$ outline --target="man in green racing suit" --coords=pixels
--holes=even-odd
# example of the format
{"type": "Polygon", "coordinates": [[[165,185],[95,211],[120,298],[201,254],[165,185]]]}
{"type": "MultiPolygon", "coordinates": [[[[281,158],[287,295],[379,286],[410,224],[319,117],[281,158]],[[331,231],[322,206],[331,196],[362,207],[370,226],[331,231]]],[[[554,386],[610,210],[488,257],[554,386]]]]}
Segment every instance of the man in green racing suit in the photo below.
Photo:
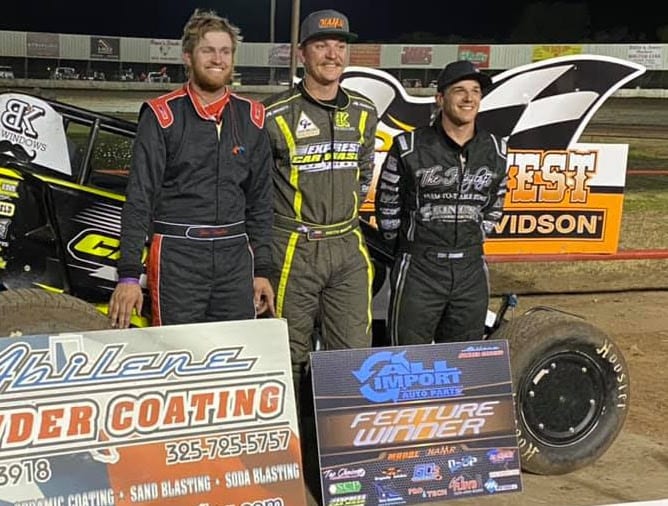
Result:
{"type": "Polygon", "coordinates": [[[368,98],[342,88],[338,83],[346,61],[347,43],[357,37],[349,31],[347,18],[337,11],[325,10],[312,13],[302,22],[299,55],[305,69],[305,77],[297,86],[266,100],[266,126],[270,136],[275,165],[273,177],[274,191],[274,231],[272,251],[273,272],[271,278],[276,296],[276,317],[285,317],[288,321],[295,392],[298,399],[313,343],[313,331],[317,321],[321,323],[321,344],[325,350],[371,346],[371,312],[373,267],[358,220],[358,210],[372,180],[375,133],[378,115],[374,105],[368,98]]]}

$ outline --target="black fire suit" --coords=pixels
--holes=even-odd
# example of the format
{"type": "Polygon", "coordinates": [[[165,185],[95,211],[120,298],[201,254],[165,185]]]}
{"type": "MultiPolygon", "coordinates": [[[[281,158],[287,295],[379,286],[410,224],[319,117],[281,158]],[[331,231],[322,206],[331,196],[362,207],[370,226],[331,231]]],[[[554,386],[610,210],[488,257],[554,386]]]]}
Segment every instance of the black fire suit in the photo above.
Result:
{"type": "Polygon", "coordinates": [[[264,106],[227,92],[221,121],[205,112],[190,86],[186,86],[143,105],[133,150],[133,157],[126,202],[122,210],[121,255],[118,265],[118,277],[139,277],[143,271],[142,256],[147,237],[152,236],[147,268],[154,324],[171,324],[255,318],[253,295],[253,276],[269,277],[271,258],[271,229],[273,221],[271,170],[272,161],[268,136],[264,126],[264,106]]]}
{"type": "Polygon", "coordinates": [[[323,103],[310,96],[304,85],[300,84],[294,88],[267,100],[267,128],[271,138],[275,167],[273,177],[274,189],[273,284],[276,294],[276,316],[287,318],[289,328],[293,374],[298,389],[313,346],[313,331],[316,320],[320,317],[322,326],[322,344],[327,350],[371,346],[371,311],[373,268],[363,235],[359,227],[358,211],[372,178],[377,113],[373,102],[357,93],[340,88],[335,104],[323,103]]]}
{"type": "Polygon", "coordinates": [[[506,171],[505,146],[492,134],[477,130],[475,136],[462,147],[449,138],[443,129],[439,117],[433,125],[397,135],[383,165],[377,185],[375,200],[376,217],[380,232],[386,240],[393,241],[396,253],[391,275],[391,298],[387,321],[392,344],[422,344],[432,342],[475,340],[483,336],[489,296],[488,272],[483,254],[483,240],[500,218],[506,189],[506,171]]]}

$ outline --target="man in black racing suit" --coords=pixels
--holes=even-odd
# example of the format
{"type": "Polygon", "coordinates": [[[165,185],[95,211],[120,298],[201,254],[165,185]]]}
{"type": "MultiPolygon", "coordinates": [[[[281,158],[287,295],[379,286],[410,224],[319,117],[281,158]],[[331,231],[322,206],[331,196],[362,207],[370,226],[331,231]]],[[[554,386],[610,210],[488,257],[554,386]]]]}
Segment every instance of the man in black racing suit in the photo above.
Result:
{"type": "Polygon", "coordinates": [[[273,291],[268,279],[271,262],[271,229],[273,221],[270,144],[264,125],[264,107],[259,103],[237,97],[228,90],[239,33],[238,28],[211,12],[196,11],[185,26],[183,42],[184,60],[189,71],[189,82],[183,87],[143,105],[133,150],[133,157],[126,202],[122,211],[121,255],[118,265],[119,281],[110,301],[110,315],[113,327],[128,327],[133,308],[140,313],[143,299],[138,279],[143,272],[142,255],[147,235],[153,231],[147,267],[154,325],[247,319],[264,310],[273,311],[273,291]]]}
{"type": "Polygon", "coordinates": [[[506,166],[505,147],[494,135],[476,128],[475,121],[484,89],[491,84],[491,80],[468,61],[458,61],[445,66],[439,77],[436,99],[440,112],[433,125],[397,135],[380,173],[375,198],[376,217],[380,232],[385,239],[394,242],[396,255],[391,274],[391,297],[388,315],[388,329],[392,344],[423,344],[432,342],[476,340],[483,337],[489,296],[488,272],[483,254],[483,240],[500,218],[506,187],[506,166]]]}

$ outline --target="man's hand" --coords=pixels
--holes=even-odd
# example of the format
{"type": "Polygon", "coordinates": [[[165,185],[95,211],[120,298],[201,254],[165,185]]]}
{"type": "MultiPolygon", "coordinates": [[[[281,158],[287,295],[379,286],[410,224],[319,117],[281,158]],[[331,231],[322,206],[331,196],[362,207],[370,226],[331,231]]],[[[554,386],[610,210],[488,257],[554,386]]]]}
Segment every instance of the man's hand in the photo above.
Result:
{"type": "Polygon", "coordinates": [[[113,328],[129,328],[133,308],[136,309],[137,315],[141,314],[141,310],[143,302],[143,295],[141,287],[138,283],[118,283],[111,297],[109,312],[109,316],[111,320],[111,324],[113,328]]]}
{"type": "Polygon", "coordinates": [[[254,301],[257,314],[262,314],[268,311],[270,316],[275,316],[274,297],[273,289],[268,279],[263,277],[254,277],[254,301]]]}

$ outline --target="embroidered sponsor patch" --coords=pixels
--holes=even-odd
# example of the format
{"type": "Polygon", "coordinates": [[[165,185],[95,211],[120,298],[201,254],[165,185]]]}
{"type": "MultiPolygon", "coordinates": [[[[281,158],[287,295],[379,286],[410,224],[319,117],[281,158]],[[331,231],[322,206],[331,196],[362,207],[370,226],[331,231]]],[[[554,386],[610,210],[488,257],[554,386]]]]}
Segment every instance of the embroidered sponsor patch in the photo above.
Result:
{"type": "Polygon", "coordinates": [[[391,183],[398,183],[401,175],[387,171],[383,171],[382,178],[382,179],[391,183]]]}
{"type": "Polygon", "coordinates": [[[260,103],[252,100],[251,105],[251,110],[250,117],[251,115],[251,120],[257,127],[261,129],[264,125],[265,115],[265,110],[264,105],[260,103]]]}
{"type": "Polygon", "coordinates": [[[6,239],[9,227],[10,222],[12,221],[8,219],[0,219],[0,239],[6,239]]]}
{"type": "Polygon", "coordinates": [[[295,133],[297,138],[305,138],[319,135],[320,131],[313,121],[302,111],[300,115],[297,128],[295,133]]]}

